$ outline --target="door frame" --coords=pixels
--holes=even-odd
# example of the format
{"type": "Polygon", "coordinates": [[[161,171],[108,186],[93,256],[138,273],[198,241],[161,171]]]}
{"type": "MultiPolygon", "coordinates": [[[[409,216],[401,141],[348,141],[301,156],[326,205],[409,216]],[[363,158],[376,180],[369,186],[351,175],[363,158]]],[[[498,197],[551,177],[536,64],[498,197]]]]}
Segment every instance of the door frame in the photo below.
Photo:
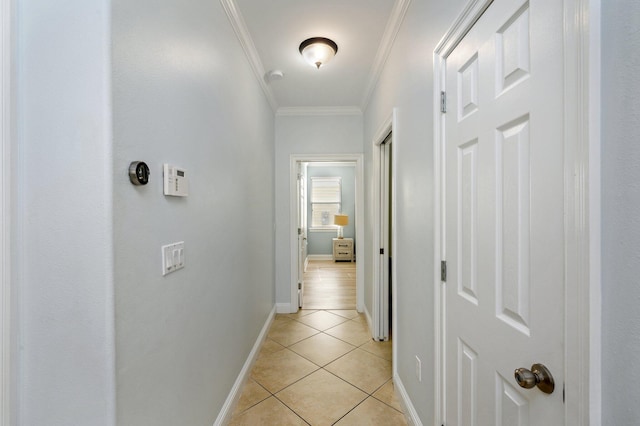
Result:
{"type": "Polygon", "coordinates": [[[298,244],[297,225],[297,192],[296,188],[297,174],[297,163],[304,162],[350,162],[355,163],[355,199],[355,244],[360,244],[361,249],[356,249],[356,310],[361,313],[364,308],[364,266],[363,257],[364,237],[364,202],[363,153],[346,153],[344,154],[290,154],[290,161],[290,230],[290,281],[291,299],[290,310],[292,314],[298,311],[297,300],[297,263],[298,259],[297,248],[298,244]]]}
{"type": "MultiPolygon", "coordinates": [[[[599,424],[601,417],[601,349],[600,212],[600,47],[600,0],[563,0],[564,20],[563,54],[564,76],[564,185],[565,233],[564,237],[565,257],[565,327],[564,332],[565,384],[565,425],[599,424]]],[[[467,32],[494,0],[470,0],[437,45],[433,53],[434,73],[434,189],[435,193],[434,222],[434,320],[436,347],[434,354],[435,413],[436,425],[444,418],[446,387],[444,371],[446,367],[444,317],[446,302],[439,266],[441,260],[446,260],[446,248],[444,244],[445,208],[444,171],[444,114],[440,112],[440,93],[445,90],[446,59],[467,32]]]]}
{"type": "MultiPolygon", "coordinates": [[[[397,313],[396,280],[397,269],[396,242],[396,214],[396,190],[395,185],[397,138],[397,109],[393,108],[391,115],[381,124],[372,141],[373,187],[373,231],[372,250],[373,260],[372,264],[373,274],[373,292],[371,326],[372,337],[376,340],[388,340],[389,329],[385,330],[385,324],[388,329],[389,320],[384,305],[388,306],[388,292],[383,287],[383,279],[380,275],[380,256],[378,255],[382,240],[381,229],[382,218],[380,212],[382,190],[381,185],[380,154],[380,147],[390,133],[392,136],[391,172],[390,179],[392,184],[391,197],[389,201],[392,212],[391,219],[389,226],[392,230],[392,237],[389,242],[393,256],[391,262],[391,307],[392,315],[391,322],[392,326],[391,335],[396,335],[396,317],[397,313]]],[[[392,339],[392,359],[396,359],[396,339],[392,339]]]]}
{"type": "Polygon", "coordinates": [[[12,145],[14,130],[13,122],[15,109],[14,72],[14,60],[13,39],[15,24],[15,0],[1,0],[0,5],[0,18],[2,22],[2,29],[0,33],[0,45],[2,62],[1,71],[1,102],[0,153],[2,165],[2,170],[0,174],[0,199],[2,204],[0,214],[0,237],[2,256],[1,262],[0,305],[0,346],[0,425],[11,425],[16,402],[15,397],[15,377],[13,344],[15,337],[14,311],[12,287],[11,251],[12,198],[12,171],[14,170],[12,156],[12,145]]]}
{"type": "MultiPolygon", "coordinates": [[[[296,213],[297,251],[298,255],[297,257],[296,280],[299,286],[304,280],[304,272],[306,269],[306,245],[308,234],[308,230],[306,224],[306,206],[307,202],[306,175],[306,163],[298,162],[296,174],[296,213]],[[300,232],[304,229],[304,233],[300,232]]],[[[302,307],[304,286],[302,284],[300,290],[299,288],[297,301],[298,307],[302,307]]]]}

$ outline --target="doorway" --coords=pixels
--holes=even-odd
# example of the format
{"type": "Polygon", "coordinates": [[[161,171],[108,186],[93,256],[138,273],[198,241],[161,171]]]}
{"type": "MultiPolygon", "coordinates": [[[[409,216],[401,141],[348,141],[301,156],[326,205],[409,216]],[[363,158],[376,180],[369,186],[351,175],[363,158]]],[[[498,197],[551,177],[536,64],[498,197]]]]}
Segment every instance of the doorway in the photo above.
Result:
{"type": "Polygon", "coordinates": [[[394,257],[395,248],[394,225],[395,198],[394,161],[393,157],[394,147],[393,131],[396,127],[396,109],[394,109],[390,117],[385,121],[373,140],[373,175],[374,188],[373,211],[374,215],[373,262],[373,304],[372,327],[373,338],[379,341],[387,341],[393,333],[394,320],[396,310],[394,299],[396,284],[396,270],[395,266],[397,261],[394,257]]]}
{"type": "Polygon", "coordinates": [[[376,338],[380,341],[389,341],[392,319],[392,301],[393,251],[391,241],[393,241],[393,206],[391,202],[393,196],[392,139],[392,133],[389,133],[377,148],[379,152],[377,166],[379,171],[378,175],[378,202],[375,207],[377,211],[379,220],[377,224],[378,242],[378,250],[377,254],[378,260],[376,267],[378,272],[377,287],[375,294],[376,315],[376,338]]]}
{"type": "MultiPolygon", "coordinates": [[[[354,189],[355,207],[352,218],[348,221],[353,224],[353,233],[355,277],[355,308],[358,312],[362,312],[364,303],[363,272],[362,250],[357,250],[357,244],[364,241],[363,222],[364,201],[363,196],[363,154],[315,154],[301,155],[295,154],[290,156],[290,177],[291,187],[290,198],[291,214],[290,218],[291,254],[291,298],[290,313],[296,313],[300,307],[304,307],[305,284],[304,273],[305,265],[308,269],[309,256],[307,250],[309,239],[309,226],[308,219],[309,215],[308,202],[304,203],[306,207],[302,206],[301,193],[308,197],[309,178],[306,174],[305,164],[336,164],[347,163],[353,165],[355,173],[355,184],[354,189]],[[306,181],[307,188],[306,192],[300,190],[300,179],[306,181]],[[307,217],[306,222],[300,215],[307,217]],[[299,177],[301,170],[304,176],[299,177]]],[[[324,232],[329,238],[336,237],[336,228],[332,227],[324,232]]],[[[332,254],[325,254],[324,258],[316,259],[333,261],[332,254]]]]}
{"type": "Polygon", "coordinates": [[[373,278],[373,313],[370,324],[373,339],[383,344],[391,346],[392,369],[394,377],[398,376],[396,359],[398,351],[396,327],[397,305],[396,301],[397,275],[397,259],[394,255],[396,251],[395,224],[395,164],[393,152],[398,143],[393,136],[397,129],[397,109],[394,107],[390,116],[384,121],[372,140],[373,201],[372,205],[373,215],[373,246],[371,247],[373,278]]]}
{"type": "Polygon", "coordinates": [[[300,203],[305,205],[300,210],[304,216],[298,220],[303,225],[302,232],[306,237],[304,243],[307,252],[301,251],[305,257],[299,259],[299,263],[307,266],[302,270],[303,280],[300,286],[304,289],[299,307],[303,309],[341,309],[356,310],[356,267],[353,256],[358,247],[355,237],[355,176],[356,166],[354,162],[305,162],[300,164],[303,172],[300,180],[306,183],[300,203]]]}

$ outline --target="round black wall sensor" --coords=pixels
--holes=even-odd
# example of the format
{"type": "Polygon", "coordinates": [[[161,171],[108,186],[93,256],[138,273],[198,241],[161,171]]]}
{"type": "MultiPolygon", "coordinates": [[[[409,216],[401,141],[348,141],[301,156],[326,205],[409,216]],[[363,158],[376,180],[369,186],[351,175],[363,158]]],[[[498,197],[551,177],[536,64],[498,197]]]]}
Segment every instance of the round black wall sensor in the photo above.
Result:
{"type": "Polygon", "coordinates": [[[129,171],[129,175],[131,182],[135,185],[146,185],[149,180],[150,172],[149,168],[145,162],[139,161],[135,161],[130,164],[129,171]]]}

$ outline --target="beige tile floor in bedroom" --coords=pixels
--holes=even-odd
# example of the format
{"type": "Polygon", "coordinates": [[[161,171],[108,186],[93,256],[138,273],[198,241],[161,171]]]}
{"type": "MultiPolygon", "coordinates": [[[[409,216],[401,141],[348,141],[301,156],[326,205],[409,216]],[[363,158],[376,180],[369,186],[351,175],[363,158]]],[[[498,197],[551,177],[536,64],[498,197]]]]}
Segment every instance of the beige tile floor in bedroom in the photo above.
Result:
{"type": "Polygon", "coordinates": [[[376,342],[371,339],[365,317],[354,310],[300,310],[297,314],[277,315],[273,323],[252,371],[251,377],[245,385],[230,424],[237,425],[407,425],[402,410],[395,396],[392,379],[391,354],[391,342],[376,342]]]}

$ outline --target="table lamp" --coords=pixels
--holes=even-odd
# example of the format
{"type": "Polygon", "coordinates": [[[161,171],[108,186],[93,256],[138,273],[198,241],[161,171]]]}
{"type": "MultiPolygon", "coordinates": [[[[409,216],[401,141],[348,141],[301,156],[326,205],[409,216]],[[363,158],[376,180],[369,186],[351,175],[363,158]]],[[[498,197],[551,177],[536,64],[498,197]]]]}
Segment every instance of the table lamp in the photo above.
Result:
{"type": "Polygon", "coordinates": [[[337,238],[342,239],[343,239],[343,227],[348,225],[348,215],[344,214],[338,214],[334,215],[334,224],[338,226],[337,233],[337,238]]]}

